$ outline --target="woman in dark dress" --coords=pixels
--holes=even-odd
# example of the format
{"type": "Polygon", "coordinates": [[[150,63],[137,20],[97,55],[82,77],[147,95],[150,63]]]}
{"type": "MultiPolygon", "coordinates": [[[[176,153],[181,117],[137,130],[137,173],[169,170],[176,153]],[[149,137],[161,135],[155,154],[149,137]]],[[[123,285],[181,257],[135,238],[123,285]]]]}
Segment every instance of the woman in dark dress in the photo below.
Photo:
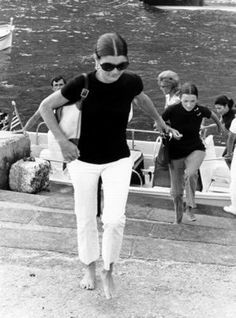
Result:
{"type": "Polygon", "coordinates": [[[222,128],[221,124],[216,114],[206,107],[200,106],[198,103],[198,89],[194,84],[186,83],[180,88],[180,103],[167,107],[162,116],[166,122],[170,123],[171,127],[179,131],[182,136],[180,140],[174,139],[170,140],[169,150],[170,162],[169,166],[171,178],[171,192],[173,199],[176,215],[176,223],[181,223],[184,209],[183,204],[183,194],[185,188],[186,196],[186,215],[191,222],[197,220],[192,210],[195,205],[195,193],[197,184],[198,170],[205,156],[205,147],[199,134],[201,123],[203,118],[212,118],[217,125],[220,131],[222,128]]]}

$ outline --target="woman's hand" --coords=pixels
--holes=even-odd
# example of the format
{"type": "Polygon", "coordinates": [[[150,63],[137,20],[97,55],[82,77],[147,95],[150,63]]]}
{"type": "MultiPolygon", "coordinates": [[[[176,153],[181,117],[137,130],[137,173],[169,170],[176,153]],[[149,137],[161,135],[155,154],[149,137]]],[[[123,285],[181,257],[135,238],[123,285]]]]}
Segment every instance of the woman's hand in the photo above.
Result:
{"type": "Polygon", "coordinates": [[[76,145],[68,140],[66,139],[62,139],[64,140],[59,140],[58,142],[60,146],[63,156],[66,162],[70,162],[76,159],[80,156],[80,153],[76,145]]]}
{"type": "Polygon", "coordinates": [[[166,127],[168,127],[168,131],[167,132],[171,134],[173,138],[178,140],[182,138],[183,135],[180,133],[179,132],[179,131],[175,129],[168,126],[166,127]]]}
{"type": "MultiPolygon", "coordinates": [[[[172,135],[170,136],[173,137],[173,138],[178,140],[181,139],[183,135],[179,133],[179,131],[175,129],[170,127],[171,126],[165,125],[165,129],[164,127],[163,130],[165,133],[172,135]]],[[[158,130],[158,124],[155,122],[153,126],[154,130],[158,130]]]]}

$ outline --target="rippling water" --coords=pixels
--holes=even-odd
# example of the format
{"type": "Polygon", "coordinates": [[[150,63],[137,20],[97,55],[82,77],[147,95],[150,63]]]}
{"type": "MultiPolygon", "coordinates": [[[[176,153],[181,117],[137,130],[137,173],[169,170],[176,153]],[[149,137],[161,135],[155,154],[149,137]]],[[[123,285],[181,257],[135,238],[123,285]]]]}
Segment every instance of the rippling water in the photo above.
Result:
{"type": "MultiPolygon", "coordinates": [[[[101,34],[112,30],[117,31],[125,37],[129,45],[129,52],[131,63],[131,68],[142,76],[144,82],[145,90],[153,100],[160,112],[163,108],[164,99],[156,84],[156,74],[166,69],[172,69],[180,75],[182,82],[191,80],[197,84],[200,92],[200,100],[202,104],[212,107],[214,99],[218,94],[228,94],[236,99],[236,68],[234,67],[236,58],[236,13],[220,11],[164,11],[153,8],[146,9],[139,0],[92,0],[4,0],[0,0],[0,21],[8,21],[13,15],[15,27],[13,46],[11,52],[0,52],[0,108],[6,110],[10,107],[10,99],[15,99],[24,122],[30,117],[37,108],[41,100],[51,92],[49,84],[51,77],[62,73],[68,80],[79,72],[90,71],[94,66],[92,62],[81,63],[82,58],[93,53],[93,48],[97,38],[101,34]]],[[[136,109],[132,127],[150,129],[153,123],[140,111],[136,109]]]]}

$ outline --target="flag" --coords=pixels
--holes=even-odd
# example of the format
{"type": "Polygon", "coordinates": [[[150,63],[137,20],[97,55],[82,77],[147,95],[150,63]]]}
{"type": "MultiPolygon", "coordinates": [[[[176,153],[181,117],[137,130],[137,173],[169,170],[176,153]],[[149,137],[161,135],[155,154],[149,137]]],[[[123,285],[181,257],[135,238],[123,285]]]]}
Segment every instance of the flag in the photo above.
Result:
{"type": "Polygon", "coordinates": [[[23,125],[20,118],[16,105],[15,101],[12,101],[12,105],[14,110],[13,111],[10,124],[10,131],[23,130],[23,125]]]}

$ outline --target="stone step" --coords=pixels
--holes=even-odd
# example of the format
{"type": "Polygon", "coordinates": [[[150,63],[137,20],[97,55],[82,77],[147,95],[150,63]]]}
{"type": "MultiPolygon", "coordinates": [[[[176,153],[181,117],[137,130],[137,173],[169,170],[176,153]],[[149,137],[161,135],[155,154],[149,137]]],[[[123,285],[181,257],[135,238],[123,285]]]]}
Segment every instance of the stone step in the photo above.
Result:
{"type": "MultiPolygon", "coordinates": [[[[48,214],[51,223],[50,226],[60,226],[57,221],[61,218],[65,227],[67,227],[67,222],[70,225],[75,222],[75,217],[73,209],[74,204],[72,194],[68,192],[61,195],[53,196],[25,194],[9,191],[0,191],[0,208],[1,212],[0,217],[0,221],[11,222],[15,220],[19,223],[30,222],[34,219],[38,221],[43,217],[44,220],[48,214]]],[[[170,224],[174,222],[175,217],[173,209],[172,202],[168,203],[167,200],[149,201],[145,198],[139,199],[130,196],[127,204],[126,215],[129,219],[170,224]]],[[[236,216],[221,211],[220,217],[217,213],[208,215],[200,213],[201,207],[196,209],[197,221],[195,222],[191,222],[186,219],[184,214],[183,222],[189,225],[196,226],[219,228],[233,230],[236,228],[236,216]]]]}
{"type": "MultiPolygon", "coordinates": [[[[71,186],[65,185],[60,185],[52,184],[49,192],[42,192],[39,194],[32,194],[16,192],[12,191],[0,190],[0,202],[5,202],[20,204],[29,204],[38,207],[48,209],[54,209],[73,210],[74,205],[73,194],[73,190],[71,186]]],[[[128,199],[128,204],[133,205],[137,205],[145,209],[151,208],[155,209],[157,208],[162,209],[169,210],[173,211],[173,204],[171,199],[163,199],[130,193],[128,199]]],[[[218,206],[198,205],[194,212],[197,214],[215,216],[227,218],[231,219],[235,219],[234,215],[224,212],[223,208],[218,206]]],[[[146,215],[144,213],[143,217],[146,215]]]]}
{"type": "MultiPolygon", "coordinates": [[[[124,233],[124,238],[121,257],[146,259],[208,263],[223,264],[229,266],[236,265],[236,217],[226,213],[220,207],[198,206],[196,210],[197,222],[189,222],[184,217],[182,225],[173,225],[174,217],[172,200],[163,200],[130,194],[126,210],[127,220],[124,233]]],[[[74,204],[72,187],[58,186],[53,185],[51,191],[35,195],[10,191],[0,190],[0,246],[11,248],[28,249],[50,251],[72,254],[77,254],[76,219],[73,209],[74,204]]],[[[98,226],[100,234],[102,233],[102,224],[98,219],[98,226]]]]}
{"type": "MultiPolygon", "coordinates": [[[[178,225],[173,225],[173,211],[169,210],[150,207],[142,207],[136,203],[136,205],[129,203],[127,207],[127,220],[124,235],[124,239],[121,257],[129,258],[154,259],[162,259],[176,261],[224,264],[229,266],[236,265],[236,226],[235,219],[202,215],[198,215],[198,221],[192,223],[184,221],[184,224],[178,225]],[[145,214],[148,218],[144,218],[145,214]]],[[[34,201],[30,203],[16,202],[12,203],[8,201],[0,201],[0,246],[24,249],[54,251],[71,254],[77,254],[76,223],[76,218],[72,209],[45,207],[44,200],[41,201],[42,206],[36,206],[34,201]]],[[[102,224],[98,219],[98,225],[100,233],[102,232],[102,224]]]]}
{"type": "Polygon", "coordinates": [[[33,194],[17,192],[4,190],[0,190],[0,202],[12,204],[12,203],[29,205],[41,208],[54,209],[73,210],[74,203],[73,198],[73,192],[71,187],[64,187],[59,189],[57,193],[53,190],[48,192],[45,191],[38,194],[33,194]],[[63,190],[65,192],[59,192],[63,190]]]}
{"type": "MultiPolygon", "coordinates": [[[[121,258],[131,258],[149,260],[162,260],[208,264],[219,264],[227,266],[236,266],[236,251],[234,239],[224,240],[223,245],[216,243],[182,240],[175,240],[173,235],[167,239],[162,237],[158,234],[155,238],[155,233],[151,236],[142,236],[128,235],[130,231],[129,223],[125,232],[121,254],[121,258]],[[231,245],[225,245],[226,242],[231,245]]],[[[76,229],[66,228],[44,227],[36,226],[32,227],[21,225],[20,227],[13,224],[5,224],[5,227],[0,227],[0,246],[3,247],[31,250],[51,251],[68,254],[77,254],[77,248],[76,229]]],[[[178,231],[175,234],[177,237],[178,231]]],[[[185,239],[189,238],[186,235],[185,239]]]]}
{"type": "MultiPolygon", "coordinates": [[[[180,241],[188,241],[226,245],[236,245],[236,222],[231,222],[227,219],[214,217],[200,216],[198,221],[195,222],[185,221],[180,225],[173,224],[173,218],[167,210],[147,211],[147,214],[153,215],[148,219],[140,218],[136,218],[133,214],[133,206],[127,206],[127,219],[125,229],[125,235],[129,235],[165,239],[180,241]]],[[[0,202],[0,216],[1,228],[7,228],[8,224],[11,228],[13,223],[16,229],[18,224],[19,229],[25,228],[28,229],[38,229],[46,231],[53,228],[58,231],[66,229],[76,229],[76,217],[74,213],[69,213],[65,210],[59,212],[36,209],[29,209],[19,205],[17,207],[3,207],[0,202]]],[[[101,233],[102,230],[102,223],[100,219],[98,219],[98,226],[101,233]]]]}
{"type": "MultiPolygon", "coordinates": [[[[229,266],[236,266],[236,247],[231,245],[228,246],[211,243],[207,243],[188,241],[179,241],[168,239],[148,237],[132,236],[128,236],[127,233],[124,237],[121,254],[121,258],[131,258],[147,260],[163,260],[179,262],[185,262],[207,264],[215,264],[229,266]]],[[[29,250],[50,251],[68,254],[77,254],[76,231],[75,229],[70,229],[55,231],[55,229],[47,228],[47,230],[38,228],[31,229],[23,227],[21,229],[9,226],[5,228],[0,228],[0,247],[15,248],[29,250]]]]}

